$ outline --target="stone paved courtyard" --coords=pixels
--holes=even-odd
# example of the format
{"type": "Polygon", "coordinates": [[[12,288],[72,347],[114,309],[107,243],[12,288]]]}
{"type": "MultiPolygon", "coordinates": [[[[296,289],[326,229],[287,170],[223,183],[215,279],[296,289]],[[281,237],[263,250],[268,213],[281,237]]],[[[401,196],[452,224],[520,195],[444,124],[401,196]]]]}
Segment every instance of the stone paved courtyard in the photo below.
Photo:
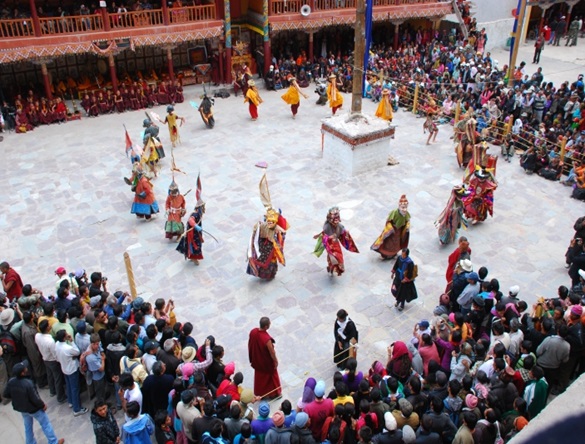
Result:
{"type": "MultiPolygon", "coordinates": [[[[272,318],[271,334],[275,337],[284,395],[295,403],[309,374],[330,384],[334,369],[331,358],[335,312],[344,307],[360,329],[359,368],[365,372],[374,359],[385,360],[388,343],[409,338],[414,324],[429,317],[445,285],[446,258],[454,247],[440,247],[433,222],[447,202],[451,187],[460,183],[463,171],[457,167],[449,126],[441,126],[436,143],[426,147],[422,127],[423,121],[401,110],[395,115],[396,135],[388,152],[401,163],[349,178],[322,162],[320,124],[330,108],[314,105],[317,97],[312,88],[305,90],[311,99],[302,101],[296,121],[278,93],[259,90],[265,101],[260,107],[260,119],[252,123],[242,98],[215,99],[216,128],[208,131],[188,101],[200,102],[201,87],[187,87],[186,102],[175,108],[187,121],[181,129],[182,144],[174,150],[176,165],[185,173],[174,176],[182,191],[193,190],[187,197],[188,210],[195,204],[195,181],[200,171],[207,210],[203,227],[220,241],[205,237],[204,259],[199,267],[185,261],[164,236],[164,213],[150,223],[139,221],[129,212],[133,196],[122,177],[129,175],[130,161],[124,156],[124,123],[134,142],[139,143],[144,112],[105,116],[41,128],[25,135],[7,134],[0,146],[3,156],[0,178],[2,193],[0,217],[2,257],[18,270],[24,281],[48,293],[54,284],[54,268],[101,270],[109,279],[109,291],[128,288],[122,253],[131,254],[139,295],[152,303],[157,297],[174,298],[179,321],[191,320],[198,343],[211,333],[226,350],[225,361],[235,361],[237,370],[244,372],[244,386],[252,386],[253,380],[247,357],[246,337],[262,315],[272,318]],[[387,213],[396,206],[401,193],[410,200],[411,226],[410,254],[419,265],[418,300],[397,313],[389,294],[391,265],[368,249],[383,227],[387,213]],[[268,162],[268,178],[273,205],[282,209],[290,224],[285,251],[287,263],[270,283],[246,275],[246,250],[252,227],[264,214],[257,187],[263,171],[253,166],[259,161],[268,162]],[[320,232],[328,209],[334,205],[340,206],[342,219],[360,250],[360,254],[345,253],[347,272],[341,277],[330,277],[325,271],[326,259],[313,257],[314,235],[320,232]]],[[[495,216],[463,233],[470,239],[474,266],[487,265],[490,277],[498,278],[504,291],[518,283],[521,298],[533,303],[538,296],[553,297],[559,285],[569,285],[563,259],[574,221],[583,214],[583,204],[570,198],[570,189],[535,176],[526,176],[516,160],[512,164],[498,162],[495,216]]],[[[74,419],[66,404],[61,406],[42,389],[56,433],[71,443],[88,443],[94,440],[88,414],[74,419]]],[[[0,406],[0,441],[24,442],[23,422],[10,406],[0,406]]],[[[156,195],[162,208],[170,181],[170,144],[167,129],[161,126],[161,135],[167,154],[161,175],[154,181],[156,195]]],[[[574,79],[583,67],[565,60],[561,78],[574,79]]],[[[557,65],[552,51],[545,51],[542,58],[545,75],[557,65]]],[[[364,101],[364,112],[374,114],[375,103],[364,101]]],[[[342,112],[348,113],[351,98],[347,94],[342,112]]],[[[525,60],[531,56],[531,45],[522,48],[525,60]]],[[[85,394],[81,397],[85,406],[92,407],[85,394]]],[[[164,117],[162,105],[153,111],[164,117]]],[[[39,442],[46,442],[37,427],[39,442]]],[[[565,59],[570,50],[562,48],[565,59]]]]}

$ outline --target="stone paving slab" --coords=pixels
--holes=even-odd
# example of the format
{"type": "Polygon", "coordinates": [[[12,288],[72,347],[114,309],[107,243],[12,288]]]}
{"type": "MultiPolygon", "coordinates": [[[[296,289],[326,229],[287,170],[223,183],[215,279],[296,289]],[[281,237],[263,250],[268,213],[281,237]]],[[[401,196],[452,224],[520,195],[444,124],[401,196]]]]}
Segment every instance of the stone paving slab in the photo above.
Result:
{"type": "MultiPolygon", "coordinates": [[[[198,343],[211,333],[226,350],[226,361],[234,360],[245,376],[244,386],[252,386],[253,375],[247,361],[246,341],[248,332],[264,314],[272,318],[285,396],[294,401],[301,395],[303,383],[308,375],[330,381],[335,369],[331,361],[334,317],[338,308],[346,308],[360,330],[359,368],[365,371],[374,359],[385,360],[386,346],[396,339],[408,339],[416,322],[429,317],[444,286],[446,260],[453,247],[440,247],[433,223],[446,203],[452,186],[461,182],[463,172],[457,166],[449,127],[441,125],[437,143],[426,147],[421,120],[400,110],[396,115],[396,138],[390,144],[390,154],[401,163],[349,178],[322,162],[320,125],[330,109],[313,104],[317,98],[309,89],[310,100],[304,100],[295,121],[278,93],[261,91],[260,120],[252,122],[241,97],[215,100],[216,128],[208,131],[187,101],[198,100],[202,88],[187,87],[186,102],[175,107],[187,120],[181,131],[182,144],[173,152],[177,166],[186,173],[174,177],[183,192],[193,187],[200,171],[207,210],[203,227],[218,238],[218,244],[207,235],[200,267],[185,262],[172,243],[164,239],[164,217],[161,213],[153,222],[138,221],[129,213],[133,195],[121,179],[130,172],[130,161],[124,156],[124,123],[133,141],[139,142],[143,111],[85,119],[55,126],[43,127],[24,135],[8,134],[0,146],[4,160],[0,166],[2,260],[8,260],[27,282],[49,293],[54,284],[54,268],[100,270],[109,277],[110,291],[128,288],[122,254],[130,252],[139,293],[152,303],[157,297],[175,298],[178,318],[193,322],[198,343]],[[416,285],[420,296],[401,313],[395,311],[389,293],[391,264],[368,249],[383,227],[386,214],[395,207],[401,194],[408,195],[412,217],[411,252],[421,271],[416,285]],[[253,165],[266,160],[273,205],[281,209],[291,225],[286,242],[286,264],[271,283],[245,275],[246,249],[253,224],[263,216],[257,186],[263,172],[253,165]],[[353,236],[361,253],[345,253],[347,271],[342,277],[331,277],[325,272],[326,260],[313,257],[314,235],[320,232],[329,206],[341,207],[342,220],[353,236]]],[[[525,176],[516,158],[512,164],[498,164],[494,217],[467,230],[476,266],[486,265],[504,290],[518,283],[521,297],[533,303],[538,295],[553,297],[558,286],[568,284],[563,255],[572,233],[573,221],[583,215],[583,203],[569,199],[569,189],[535,176],[525,176]]],[[[93,437],[88,415],[73,419],[67,406],[58,406],[46,391],[41,391],[58,434],[71,442],[90,442],[93,437]]],[[[23,442],[21,418],[8,406],[1,406],[0,437],[3,442],[23,442]]],[[[171,152],[167,129],[160,127],[167,154],[160,177],[155,180],[155,193],[162,208],[170,181],[171,152]]],[[[364,112],[374,114],[375,103],[364,101],[364,112]]],[[[195,203],[194,191],[187,196],[189,210],[195,203]]],[[[345,95],[345,111],[350,108],[350,95],[345,95]]],[[[164,116],[164,106],[154,110],[164,116]]]]}

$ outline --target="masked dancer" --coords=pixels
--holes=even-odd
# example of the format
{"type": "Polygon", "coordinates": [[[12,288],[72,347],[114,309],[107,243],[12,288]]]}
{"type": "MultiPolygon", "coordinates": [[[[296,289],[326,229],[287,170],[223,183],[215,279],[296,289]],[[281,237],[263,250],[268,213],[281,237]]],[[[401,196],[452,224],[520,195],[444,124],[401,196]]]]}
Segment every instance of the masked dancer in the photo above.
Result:
{"type": "Polygon", "coordinates": [[[408,211],[408,201],[405,195],[402,195],[399,200],[398,207],[390,212],[387,218],[385,228],[370,248],[380,254],[383,259],[390,259],[397,255],[400,250],[408,247],[410,230],[410,215],[408,211]]]}
{"type": "Polygon", "coordinates": [[[359,252],[350,234],[340,222],[340,211],[338,207],[333,207],[329,209],[326,220],[323,227],[323,231],[313,237],[318,240],[313,253],[319,258],[325,250],[327,253],[327,270],[332,276],[335,272],[339,277],[345,270],[343,253],[341,247],[342,246],[347,250],[351,252],[359,253],[359,252]]]}

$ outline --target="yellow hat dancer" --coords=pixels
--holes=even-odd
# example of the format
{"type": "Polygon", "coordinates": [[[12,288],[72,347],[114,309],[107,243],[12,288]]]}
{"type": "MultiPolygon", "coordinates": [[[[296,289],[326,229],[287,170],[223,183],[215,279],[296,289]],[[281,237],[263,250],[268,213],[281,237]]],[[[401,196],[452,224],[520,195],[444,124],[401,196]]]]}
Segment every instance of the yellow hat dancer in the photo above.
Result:
{"type": "Polygon", "coordinates": [[[391,123],[393,119],[393,114],[392,105],[390,99],[390,92],[386,87],[382,92],[382,96],[375,113],[375,116],[383,119],[391,123]]]}
{"type": "Polygon", "coordinates": [[[329,84],[327,88],[327,96],[329,101],[329,105],[332,110],[332,114],[334,115],[338,109],[342,107],[343,103],[343,97],[337,88],[337,79],[336,75],[332,73],[328,78],[329,84]]]}
{"type": "Polygon", "coordinates": [[[259,94],[255,82],[251,78],[248,82],[248,89],[246,92],[244,103],[249,103],[249,112],[253,121],[256,121],[258,117],[258,107],[263,101],[259,94]]]}
{"type": "Polygon", "coordinates": [[[287,91],[281,96],[284,101],[291,106],[291,110],[293,119],[295,119],[300,105],[300,94],[306,99],[309,97],[301,91],[299,87],[295,77],[290,74],[286,77],[290,85],[287,91]]]}

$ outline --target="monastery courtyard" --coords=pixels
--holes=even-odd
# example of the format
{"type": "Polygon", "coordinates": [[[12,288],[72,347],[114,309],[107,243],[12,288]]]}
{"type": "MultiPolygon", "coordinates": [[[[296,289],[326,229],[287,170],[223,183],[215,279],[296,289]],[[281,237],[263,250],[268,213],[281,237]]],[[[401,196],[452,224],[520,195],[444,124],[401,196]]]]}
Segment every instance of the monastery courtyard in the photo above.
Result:
{"type": "MultiPolygon", "coordinates": [[[[386,346],[397,339],[408,340],[417,321],[430,318],[444,287],[447,257],[455,246],[440,247],[434,221],[446,204],[452,187],[461,183],[463,171],[457,167],[450,126],[442,124],[436,143],[426,147],[422,120],[402,110],[395,114],[396,134],[388,152],[400,163],[350,178],[322,160],[320,124],[330,113],[329,107],[317,105],[313,86],[304,90],[310,100],[302,100],[298,116],[293,120],[288,106],[280,99],[282,92],[268,92],[259,87],[263,100],[258,121],[252,122],[242,96],[215,100],[216,127],[209,131],[188,101],[200,102],[201,86],[185,88],[186,101],[175,109],[187,122],[180,128],[182,144],[175,149],[176,179],[182,193],[192,189],[186,198],[188,212],[194,207],[196,177],[200,171],[206,211],[203,228],[218,239],[205,235],[204,259],[198,267],[186,260],[164,236],[164,203],[171,180],[171,146],[166,125],[159,125],[166,154],[159,177],[154,182],[156,196],[162,211],[152,222],[143,222],[130,213],[133,194],[122,178],[130,176],[131,163],[124,153],[124,124],[135,143],[140,143],[144,111],[87,118],[62,125],[43,126],[27,134],[4,134],[0,180],[2,192],[0,219],[2,255],[20,274],[24,281],[49,294],[55,283],[54,269],[63,265],[69,273],[82,266],[89,273],[100,270],[108,279],[108,291],[128,290],[123,254],[130,253],[139,295],[150,303],[159,297],[175,299],[178,321],[192,321],[198,345],[210,334],[226,349],[224,361],[235,361],[237,371],[243,371],[245,388],[254,384],[247,356],[247,337],[262,315],[271,317],[284,395],[295,405],[307,376],[326,380],[330,387],[335,368],[332,362],[333,326],[337,309],[345,307],[360,331],[359,369],[365,371],[375,359],[386,361],[386,346]],[[389,294],[392,261],[384,261],[369,248],[383,228],[388,212],[396,207],[402,193],[409,197],[411,217],[410,254],[419,267],[418,299],[398,313],[389,294]],[[253,226],[264,214],[257,187],[263,172],[254,164],[265,160],[273,206],[280,208],[290,224],[285,247],[286,262],[273,281],[265,282],[246,274],[246,252],[253,226]],[[326,273],[326,259],[313,256],[314,235],[320,233],[329,207],[340,206],[342,222],[351,233],[361,253],[344,252],[347,272],[339,278],[326,273]]],[[[511,164],[498,161],[494,217],[459,233],[469,237],[474,267],[487,266],[490,278],[498,278],[505,294],[511,285],[520,285],[520,298],[532,304],[539,296],[554,297],[559,286],[570,284],[563,261],[575,219],[583,215],[583,204],[570,198],[570,189],[539,177],[526,175],[515,158],[511,164]]],[[[89,414],[74,418],[66,403],[59,406],[46,389],[40,391],[57,434],[69,443],[93,443],[89,414]]],[[[584,69],[582,60],[575,61],[582,48],[547,48],[541,58],[545,80],[573,82],[584,69]]],[[[24,443],[22,419],[9,405],[0,407],[0,442],[24,443]]],[[[531,64],[532,44],[521,48],[520,60],[526,60],[530,76],[537,67],[531,64]]],[[[364,99],[364,112],[373,116],[376,104],[364,99]]],[[[352,98],[346,94],[342,113],[348,114],[352,98]]],[[[505,51],[495,52],[501,66],[508,60],[505,51]]],[[[153,109],[164,119],[165,106],[153,109]]],[[[38,442],[45,442],[36,422],[38,442]]],[[[93,406],[83,393],[83,406],[93,406]]],[[[492,147],[490,153],[499,154],[499,147],[492,147]]],[[[124,416],[119,412],[116,416],[121,425],[124,416]]]]}

